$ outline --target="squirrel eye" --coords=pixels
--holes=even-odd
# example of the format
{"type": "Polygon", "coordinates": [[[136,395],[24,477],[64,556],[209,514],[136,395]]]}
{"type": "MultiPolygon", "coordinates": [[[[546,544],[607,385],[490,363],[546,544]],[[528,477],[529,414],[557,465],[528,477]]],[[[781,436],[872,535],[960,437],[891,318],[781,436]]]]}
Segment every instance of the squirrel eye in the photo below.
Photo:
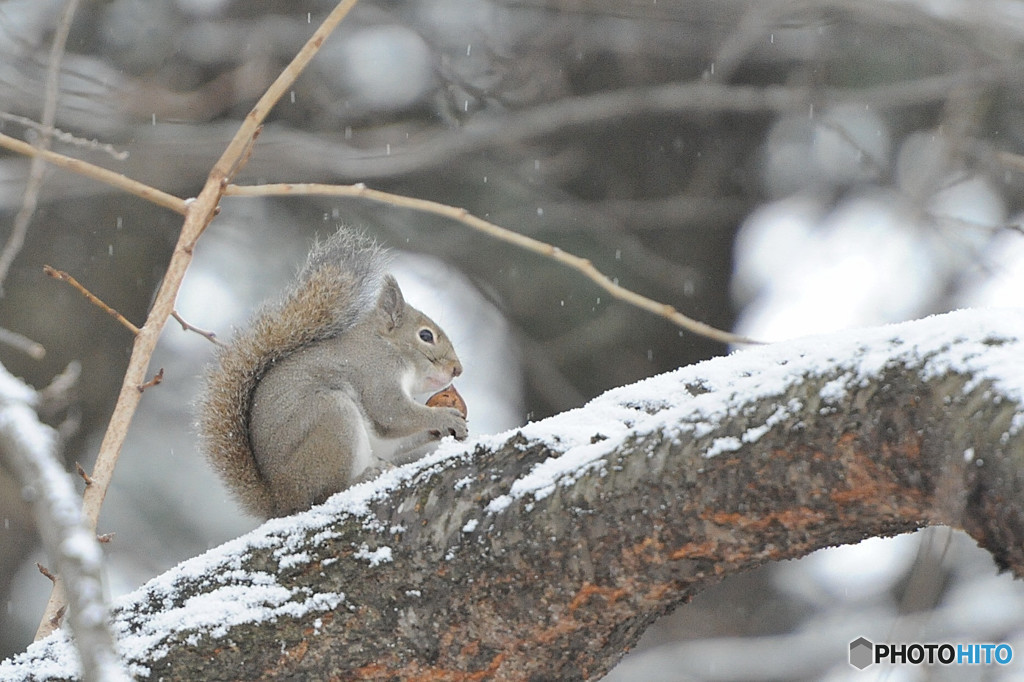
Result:
{"type": "Polygon", "coordinates": [[[433,332],[429,329],[423,327],[418,334],[420,339],[426,343],[434,343],[434,336],[433,332]]]}

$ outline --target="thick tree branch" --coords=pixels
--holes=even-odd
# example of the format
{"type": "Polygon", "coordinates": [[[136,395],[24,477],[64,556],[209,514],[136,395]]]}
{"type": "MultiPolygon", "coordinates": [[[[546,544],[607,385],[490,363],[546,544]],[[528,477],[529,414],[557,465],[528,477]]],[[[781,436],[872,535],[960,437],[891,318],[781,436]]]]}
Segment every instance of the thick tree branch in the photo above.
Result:
{"type": "MultiPolygon", "coordinates": [[[[139,673],[170,679],[289,677],[332,679],[585,679],[607,671],[655,618],[729,575],[771,561],[799,557],[819,548],[941,524],[965,529],[1005,568],[1024,576],[1024,376],[1018,371],[1024,343],[1024,311],[956,313],[905,324],[750,349],[609,392],[582,408],[527,426],[516,434],[482,439],[469,451],[454,442],[426,459],[344,492],[309,513],[269,522],[253,533],[178,567],[121,601],[116,620],[123,652],[139,673]]],[[[13,666],[26,666],[60,647],[56,637],[33,648],[13,666]]]]}

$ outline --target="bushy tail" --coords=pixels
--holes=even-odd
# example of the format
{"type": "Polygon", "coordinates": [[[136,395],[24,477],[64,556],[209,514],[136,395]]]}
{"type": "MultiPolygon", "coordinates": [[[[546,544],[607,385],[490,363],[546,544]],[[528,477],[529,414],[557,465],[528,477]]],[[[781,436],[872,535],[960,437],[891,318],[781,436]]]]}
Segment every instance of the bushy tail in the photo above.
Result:
{"type": "Polygon", "coordinates": [[[303,347],[341,333],[352,326],[375,305],[386,269],[386,253],[371,240],[358,233],[342,229],[324,242],[314,246],[296,282],[280,302],[263,305],[247,327],[238,332],[230,344],[220,349],[215,362],[205,372],[203,392],[198,403],[198,431],[206,457],[247,512],[265,518],[274,514],[268,485],[257,467],[249,437],[249,413],[255,387],[272,364],[303,347]]]}

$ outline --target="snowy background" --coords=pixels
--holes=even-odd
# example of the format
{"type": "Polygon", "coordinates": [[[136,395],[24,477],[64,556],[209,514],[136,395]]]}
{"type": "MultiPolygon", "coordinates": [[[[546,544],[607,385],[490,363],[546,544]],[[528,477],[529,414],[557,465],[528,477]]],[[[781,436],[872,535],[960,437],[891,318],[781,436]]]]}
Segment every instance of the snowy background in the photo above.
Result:
{"type": "MultiPolygon", "coordinates": [[[[1024,177],[1020,82],[1024,69],[1024,2],[826,2],[660,1],[655,4],[423,0],[361,3],[274,112],[240,181],[358,182],[458,206],[587,258],[619,282],[716,326],[769,341],[908,319],[960,307],[1017,306],[1024,283],[1024,177]],[[733,107],[723,102],[654,107],[644,88],[688,82],[792,89],[793,106],[733,107]],[[624,94],[632,105],[600,115],[624,94]]],[[[575,273],[441,220],[355,200],[231,198],[202,241],[177,307],[188,321],[226,336],[293,275],[314,235],[355,223],[404,253],[397,273],[408,297],[448,329],[468,369],[461,385],[474,434],[491,433],[574,407],[601,391],[727,351],[608,298],[575,273]]],[[[728,580],[657,624],[609,679],[869,679],[844,662],[850,634],[909,641],[1010,641],[1024,653],[1024,592],[963,535],[933,528],[915,535],[832,550],[728,580]]],[[[82,6],[75,20],[63,71],[58,126],[129,152],[126,160],[67,144],[55,147],[186,197],[194,193],[244,113],[333,3],[116,0],[82,6]]],[[[68,462],[92,462],[131,346],[127,334],[71,291],[40,274],[43,262],[68,271],[131,319],[141,322],[177,234],[178,217],[61,171],[49,174],[27,245],[4,285],[0,324],[44,343],[49,355],[39,363],[0,346],[0,362],[39,387],[73,359],[84,367],[74,412],[82,427],[65,452],[68,462]]],[[[145,395],[99,525],[117,536],[108,547],[110,591],[120,595],[174,564],[256,526],[238,513],[195,449],[190,409],[210,344],[169,324],[152,366],[165,368],[165,383],[145,395]]],[[[11,116],[39,117],[49,43],[62,3],[51,0],[0,1],[0,108],[4,133],[24,138],[33,134],[11,116]]],[[[8,476],[0,474],[0,657],[25,648],[49,588],[34,562],[45,562],[8,476]]],[[[25,185],[26,160],[0,156],[0,230],[8,231],[25,185]]],[[[914,670],[906,679],[943,678],[951,672],[914,670]]]]}

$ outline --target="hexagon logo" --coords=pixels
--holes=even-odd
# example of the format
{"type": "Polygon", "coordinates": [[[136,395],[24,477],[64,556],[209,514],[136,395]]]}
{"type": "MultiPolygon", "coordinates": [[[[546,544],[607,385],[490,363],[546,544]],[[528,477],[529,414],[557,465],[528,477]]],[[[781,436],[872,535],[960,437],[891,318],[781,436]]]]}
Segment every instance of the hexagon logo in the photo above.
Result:
{"type": "Polygon", "coordinates": [[[849,663],[860,670],[864,669],[873,663],[873,643],[862,636],[850,643],[849,663]]]}

